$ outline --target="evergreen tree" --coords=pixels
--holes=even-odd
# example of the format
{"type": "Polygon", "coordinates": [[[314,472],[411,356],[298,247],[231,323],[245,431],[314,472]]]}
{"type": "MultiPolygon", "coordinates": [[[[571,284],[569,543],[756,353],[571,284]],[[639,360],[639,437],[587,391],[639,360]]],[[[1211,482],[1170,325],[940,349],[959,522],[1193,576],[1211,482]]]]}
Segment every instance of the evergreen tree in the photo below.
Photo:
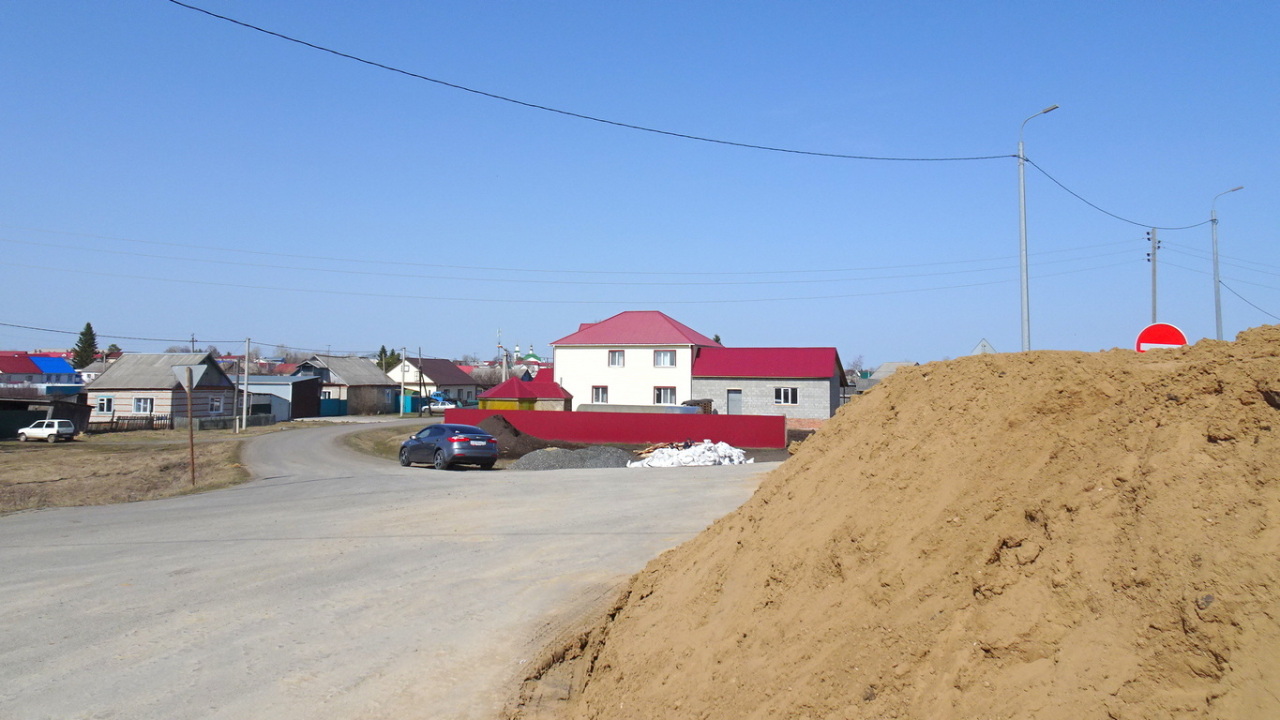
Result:
{"type": "Polygon", "coordinates": [[[72,364],[76,369],[84,368],[95,361],[98,350],[96,334],[91,324],[87,322],[79,337],[73,351],[72,364]]]}
{"type": "Polygon", "coordinates": [[[388,372],[393,368],[400,364],[402,359],[399,353],[393,350],[389,352],[384,344],[377,353],[376,362],[379,368],[384,372],[388,372]]]}

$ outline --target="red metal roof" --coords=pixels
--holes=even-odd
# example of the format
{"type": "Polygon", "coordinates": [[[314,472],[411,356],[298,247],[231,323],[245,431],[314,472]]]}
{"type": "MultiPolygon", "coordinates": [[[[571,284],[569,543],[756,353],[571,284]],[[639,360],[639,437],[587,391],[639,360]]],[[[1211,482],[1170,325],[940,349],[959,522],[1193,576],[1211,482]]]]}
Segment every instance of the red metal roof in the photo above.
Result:
{"type": "Polygon", "coordinates": [[[690,345],[720,348],[719,343],[697,332],[659,311],[625,311],[605,320],[595,323],[583,323],[577,332],[553,342],[552,346],[579,345],[690,345]]]}
{"type": "Polygon", "coordinates": [[[831,347],[803,348],[717,348],[699,348],[693,363],[692,377],[781,378],[830,378],[839,374],[842,381],[844,377],[836,349],[831,347]]]}
{"type": "Polygon", "coordinates": [[[479,398],[492,399],[572,399],[571,395],[558,384],[550,380],[525,382],[517,378],[513,377],[495,387],[478,395],[479,398]]]}
{"type": "Polygon", "coordinates": [[[43,372],[29,356],[25,353],[19,353],[12,352],[0,354],[0,373],[13,374],[44,374],[43,372]]]}

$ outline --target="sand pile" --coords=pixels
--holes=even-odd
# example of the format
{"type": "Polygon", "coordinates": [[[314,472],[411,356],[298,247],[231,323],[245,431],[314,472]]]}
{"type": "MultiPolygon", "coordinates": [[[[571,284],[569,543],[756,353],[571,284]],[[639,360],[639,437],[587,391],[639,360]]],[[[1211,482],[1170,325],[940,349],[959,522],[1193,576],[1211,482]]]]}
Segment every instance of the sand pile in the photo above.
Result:
{"type": "Polygon", "coordinates": [[[1083,718],[1280,718],[1280,326],[1250,330],[1233,343],[1214,342],[1138,355],[1128,351],[974,356],[904,370],[839,413],[766,481],[748,503],[694,540],[657,559],[635,579],[614,611],[527,684],[519,718],[867,718],[1079,720],[1083,718]]]}

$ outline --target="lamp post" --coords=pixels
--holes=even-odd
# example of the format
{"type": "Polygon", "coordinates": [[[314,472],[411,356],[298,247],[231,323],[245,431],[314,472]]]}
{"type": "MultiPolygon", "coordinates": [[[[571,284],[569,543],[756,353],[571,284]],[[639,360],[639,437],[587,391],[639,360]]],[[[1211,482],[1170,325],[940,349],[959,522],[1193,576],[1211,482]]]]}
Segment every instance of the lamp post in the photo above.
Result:
{"type": "Polygon", "coordinates": [[[1028,272],[1025,191],[1025,161],[1023,135],[1026,123],[1031,119],[1060,108],[1055,104],[1040,111],[1025,119],[1020,126],[1018,148],[1019,199],[1020,219],[1020,263],[1021,285],[1022,352],[1030,351],[1029,281],[1028,272]]]}
{"type": "Polygon", "coordinates": [[[1212,261],[1213,269],[1216,339],[1223,340],[1223,331],[1220,292],[1219,263],[1216,206],[1217,199],[1223,195],[1244,189],[1244,186],[1238,186],[1214,196],[1211,206],[1212,261]]]}

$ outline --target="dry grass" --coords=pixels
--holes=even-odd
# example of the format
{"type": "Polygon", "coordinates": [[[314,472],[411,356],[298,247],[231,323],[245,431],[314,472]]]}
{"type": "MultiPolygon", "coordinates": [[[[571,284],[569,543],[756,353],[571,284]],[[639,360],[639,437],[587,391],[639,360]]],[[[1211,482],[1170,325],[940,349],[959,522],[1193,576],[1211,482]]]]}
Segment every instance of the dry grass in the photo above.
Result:
{"type": "Polygon", "coordinates": [[[359,452],[379,458],[398,461],[398,454],[401,443],[416,431],[431,424],[441,422],[442,418],[423,418],[422,426],[413,426],[381,427],[348,435],[343,438],[344,443],[349,447],[359,452]]]}
{"type": "Polygon", "coordinates": [[[68,444],[0,442],[0,514],[39,508],[110,504],[160,498],[227,487],[246,481],[250,476],[238,458],[242,441],[252,436],[283,429],[288,424],[249,429],[239,435],[230,430],[196,432],[196,484],[191,483],[186,430],[125,432],[86,436],[68,444]]]}

